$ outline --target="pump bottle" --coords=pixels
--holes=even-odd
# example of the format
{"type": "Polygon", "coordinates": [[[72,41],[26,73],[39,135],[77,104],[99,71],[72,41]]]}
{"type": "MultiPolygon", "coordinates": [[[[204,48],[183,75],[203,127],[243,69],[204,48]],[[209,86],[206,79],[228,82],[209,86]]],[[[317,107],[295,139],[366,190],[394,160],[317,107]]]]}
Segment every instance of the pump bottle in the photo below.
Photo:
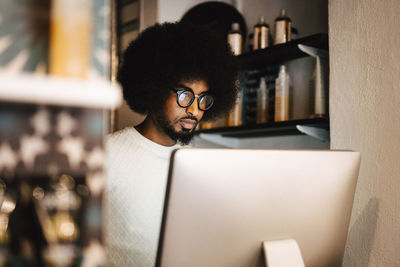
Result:
{"type": "Polygon", "coordinates": [[[232,23],[231,29],[227,36],[228,42],[231,48],[234,55],[238,55],[242,54],[243,46],[243,38],[241,30],[240,32],[240,27],[239,23],[232,23]]]}
{"type": "Polygon", "coordinates": [[[280,16],[275,19],[275,30],[274,41],[274,45],[278,44],[285,43],[291,40],[291,19],[286,15],[286,11],[285,9],[281,9],[280,16]]]}
{"type": "Polygon", "coordinates": [[[285,65],[281,65],[278,77],[275,82],[275,118],[275,122],[284,121],[289,120],[290,104],[290,78],[287,72],[286,73],[286,69],[285,65]]]}
{"type": "Polygon", "coordinates": [[[253,48],[255,50],[262,49],[268,47],[269,43],[269,35],[270,33],[269,26],[265,21],[264,17],[260,17],[260,19],[258,23],[254,26],[253,48]]]}

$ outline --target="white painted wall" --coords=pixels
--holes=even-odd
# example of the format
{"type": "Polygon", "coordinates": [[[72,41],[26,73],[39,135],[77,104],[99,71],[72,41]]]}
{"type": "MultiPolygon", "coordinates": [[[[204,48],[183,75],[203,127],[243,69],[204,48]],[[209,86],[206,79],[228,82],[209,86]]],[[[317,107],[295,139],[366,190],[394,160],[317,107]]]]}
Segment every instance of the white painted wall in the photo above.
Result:
{"type": "MultiPolygon", "coordinates": [[[[191,8],[203,2],[207,2],[204,0],[158,0],[158,22],[171,22],[175,21],[180,20],[184,13],[191,8]]],[[[236,1],[228,0],[221,0],[217,2],[224,2],[230,4],[232,4],[236,1]]]]}
{"type": "Polygon", "coordinates": [[[377,1],[373,0],[329,0],[329,7],[331,93],[330,97],[331,111],[331,146],[335,149],[350,149],[362,152],[362,162],[344,261],[344,266],[400,266],[400,120],[400,88],[400,33],[400,2],[396,0],[377,1]]]}

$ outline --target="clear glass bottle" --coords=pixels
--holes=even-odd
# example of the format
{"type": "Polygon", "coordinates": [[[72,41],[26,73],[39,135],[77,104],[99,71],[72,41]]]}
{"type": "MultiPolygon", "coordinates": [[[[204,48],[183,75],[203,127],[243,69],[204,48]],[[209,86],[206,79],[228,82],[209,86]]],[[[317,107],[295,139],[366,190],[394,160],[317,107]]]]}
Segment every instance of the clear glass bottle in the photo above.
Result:
{"type": "Polygon", "coordinates": [[[280,16],[275,19],[275,30],[274,41],[274,45],[278,44],[285,43],[291,40],[291,19],[286,15],[286,11],[285,9],[281,9],[280,16]]]}
{"type": "Polygon", "coordinates": [[[275,122],[284,121],[285,121],[289,120],[290,104],[290,78],[287,72],[286,73],[286,69],[285,65],[281,65],[278,77],[275,81],[275,122]]]}
{"type": "Polygon", "coordinates": [[[268,47],[269,45],[269,37],[270,31],[269,26],[265,21],[264,17],[260,17],[260,19],[258,23],[254,26],[253,49],[254,50],[262,49],[268,47]]]}
{"type": "Polygon", "coordinates": [[[229,32],[227,37],[228,41],[234,55],[238,55],[242,54],[243,50],[243,38],[242,33],[240,30],[240,24],[238,23],[232,23],[230,32],[229,32]]]}
{"type": "Polygon", "coordinates": [[[266,123],[268,120],[268,103],[269,101],[268,96],[268,92],[265,79],[264,77],[261,77],[260,81],[260,85],[259,89],[257,93],[257,105],[256,122],[259,123],[266,123]]]}

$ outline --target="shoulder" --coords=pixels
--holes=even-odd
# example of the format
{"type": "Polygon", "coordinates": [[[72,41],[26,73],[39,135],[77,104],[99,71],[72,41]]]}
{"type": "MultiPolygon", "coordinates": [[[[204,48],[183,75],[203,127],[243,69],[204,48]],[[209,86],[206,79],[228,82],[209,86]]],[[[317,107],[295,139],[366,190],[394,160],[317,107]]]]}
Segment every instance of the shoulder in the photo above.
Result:
{"type": "Polygon", "coordinates": [[[107,135],[106,140],[107,143],[111,143],[116,142],[132,134],[133,130],[134,131],[136,130],[132,127],[128,127],[109,134],[107,135]]]}
{"type": "Polygon", "coordinates": [[[106,137],[105,144],[107,151],[111,153],[116,150],[120,152],[121,148],[126,148],[134,146],[138,142],[135,142],[136,131],[133,127],[129,127],[110,134],[106,137]]]}

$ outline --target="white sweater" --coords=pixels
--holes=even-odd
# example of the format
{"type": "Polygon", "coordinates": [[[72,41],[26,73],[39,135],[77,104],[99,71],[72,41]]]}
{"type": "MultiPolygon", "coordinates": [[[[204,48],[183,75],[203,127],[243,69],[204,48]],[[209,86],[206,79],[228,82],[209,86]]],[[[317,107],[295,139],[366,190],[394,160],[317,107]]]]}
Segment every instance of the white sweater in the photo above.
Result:
{"type": "Polygon", "coordinates": [[[106,143],[108,158],[107,184],[105,192],[105,238],[108,255],[109,266],[122,266],[149,267],[155,264],[156,254],[161,223],[170,156],[171,151],[181,146],[166,147],[153,142],[143,136],[132,127],[130,127],[109,136],[106,143]]]}

